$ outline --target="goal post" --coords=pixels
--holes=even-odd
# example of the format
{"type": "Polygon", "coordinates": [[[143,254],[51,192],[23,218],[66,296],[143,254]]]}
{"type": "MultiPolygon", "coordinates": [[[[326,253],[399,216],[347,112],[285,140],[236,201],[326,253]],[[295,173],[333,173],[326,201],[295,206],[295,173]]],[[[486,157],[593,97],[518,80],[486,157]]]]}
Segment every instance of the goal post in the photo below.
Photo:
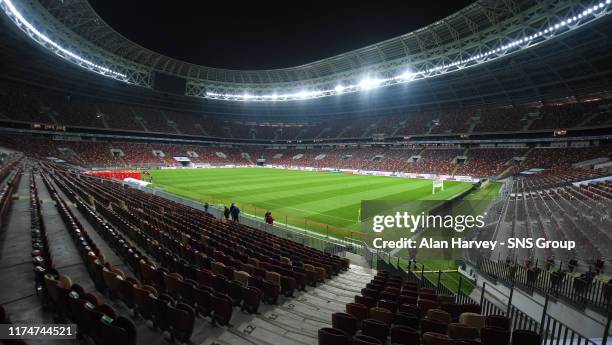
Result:
{"type": "Polygon", "coordinates": [[[432,194],[435,194],[437,188],[441,189],[441,191],[444,191],[444,180],[440,180],[434,179],[432,181],[432,194]]]}

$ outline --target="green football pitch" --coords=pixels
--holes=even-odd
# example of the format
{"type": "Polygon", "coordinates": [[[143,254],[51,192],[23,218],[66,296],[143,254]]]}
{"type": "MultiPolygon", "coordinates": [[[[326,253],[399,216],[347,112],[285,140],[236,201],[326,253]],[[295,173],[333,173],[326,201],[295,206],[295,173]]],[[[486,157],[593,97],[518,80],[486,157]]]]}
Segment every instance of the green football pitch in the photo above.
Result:
{"type": "MultiPolygon", "coordinates": [[[[234,202],[240,207],[242,212],[262,218],[266,211],[271,211],[276,222],[310,230],[338,238],[365,239],[360,237],[359,223],[361,200],[448,200],[472,188],[472,183],[452,181],[444,181],[444,190],[432,194],[432,180],[345,174],[339,173],[256,168],[212,168],[207,169],[153,170],[154,186],[167,192],[199,202],[207,202],[214,206],[229,205],[234,202]]],[[[496,195],[500,186],[498,182],[467,194],[466,199],[490,199],[496,195]]],[[[426,270],[455,270],[454,261],[436,260],[422,260],[426,265],[426,270]]],[[[444,274],[447,280],[446,285],[455,285],[457,274],[444,274]]],[[[436,279],[436,274],[430,273],[432,279],[436,279]]]]}
{"type": "Polygon", "coordinates": [[[444,191],[438,191],[432,195],[432,184],[431,180],[345,174],[337,173],[254,168],[211,169],[156,170],[151,172],[154,178],[154,186],[171,193],[201,202],[206,201],[213,205],[229,205],[233,201],[240,207],[242,212],[261,217],[267,211],[271,211],[276,222],[325,233],[335,237],[350,237],[359,232],[360,200],[447,200],[471,188],[471,183],[448,181],[444,182],[444,191]]]}

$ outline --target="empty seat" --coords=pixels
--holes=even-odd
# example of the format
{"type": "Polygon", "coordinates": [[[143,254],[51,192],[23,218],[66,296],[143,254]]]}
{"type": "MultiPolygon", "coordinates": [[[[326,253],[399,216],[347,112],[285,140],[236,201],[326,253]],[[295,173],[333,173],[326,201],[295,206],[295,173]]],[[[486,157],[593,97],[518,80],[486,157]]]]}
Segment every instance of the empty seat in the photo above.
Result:
{"type": "Polygon", "coordinates": [[[450,314],[453,321],[458,321],[460,315],[463,311],[460,305],[455,303],[448,303],[440,305],[440,309],[444,310],[450,314]]]}
{"type": "Polygon", "coordinates": [[[377,300],[371,297],[363,296],[359,295],[355,295],[355,303],[357,303],[365,305],[369,308],[376,307],[377,305],[377,300]]]}
{"type": "Polygon", "coordinates": [[[211,296],[214,292],[211,287],[202,286],[194,289],[194,297],[197,309],[196,310],[199,315],[203,317],[210,316],[212,310],[211,301],[211,296]]]}
{"type": "Polygon", "coordinates": [[[127,279],[122,279],[118,281],[119,288],[117,292],[119,299],[123,301],[129,308],[134,308],[133,290],[135,286],[140,286],[140,284],[136,278],[130,277],[125,278],[127,279]]]}
{"type": "Polygon", "coordinates": [[[419,332],[415,329],[407,326],[393,324],[390,329],[390,336],[392,344],[411,345],[420,345],[420,336],[419,332]]]}
{"type": "Polygon", "coordinates": [[[178,284],[181,301],[189,305],[193,305],[195,302],[195,290],[198,285],[196,281],[189,279],[184,279],[183,281],[179,281],[178,284]]]}
{"type": "Polygon", "coordinates": [[[238,306],[241,304],[243,297],[243,286],[239,281],[233,280],[229,282],[228,287],[228,294],[229,296],[232,300],[234,306],[238,306]]]}
{"type": "Polygon", "coordinates": [[[364,296],[369,297],[374,299],[378,299],[380,292],[376,290],[369,288],[366,287],[366,288],[361,289],[361,294],[364,296]]]}
{"type": "Polygon", "coordinates": [[[196,272],[196,280],[199,285],[212,287],[212,279],[213,275],[211,271],[204,269],[197,269],[196,272]]]}
{"type": "Polygon", "coordinates": [[[400,295],[398,299],[398,303],[401,305],[402,304],[416,305],[418,302],[418,297],[410,295],[400,295]]]}
{"type": "Polygon", "coordinates": [[[309,264],[304,264],[303,266],[304,272],[306,275],[308,283],[312,286],[316,286],[317,276],[316,271],[314,266],[309,264]]]}
{"type": "Polygon", "coordinates": [[[117,274],[107,268],[103,268],[103,274],[104,282],[108,290],[109,296],[112,298],[116,297],[119,290],[120,282],[117,274]]]}
{"type": "Polygon", "coordinates": [[[362,321],[361,327],[363,335],[370,336],[377,339],[382,343],[385,344],[387,340],[388,334],[388,324],[384,322],[380,321],[376,319],[366,319],[362,321]]]}
{"type": "Polygon", "coordinates": [[[272,272],[268,271],[265,275],[265,280],[267,280],[276,285],[280,286],[280,278],[281,278],[280,274],[276,272],[272,272]]]}
{"type": "Polygon", "coordinates": [[[248,285],[248,279],[250,275],[245,271],[235,271],[234,273],[234,277],[233,279],[238,281],[242,283],[244,287],[248,285]]]}
{"type": "Polygon", "coordinates": [[[327,277],[327,273],[324,267],[315,267],[316,277],[317,282],[324,282],[327,277]]]}
{"type": "Polygon", "coordinates": [[[156,314],[155,311],[156,306],[154,302],[154,297],[158,294],[153,287],[146,285],[142,287],[135,286],[132,291],[134,304],[135,313],[145,319],[153,321],[156,314]]]}
{"type": "Polygon", "coordinates": [[[479,330],[485,326],[485,321],[486,317],[482,315],[470,312],[465,312],[467,313],[462,313],[459,318],[459,322],[476,328],[479,330]]]}
{"type": "Polygon", "coordinates": [[[280,294],[280,285],[278,285],[270,281],[266,280],[263,283],[263,288],[262,288],[264,299],[267,303],[272,304],[276,304],[279,296],[280,294]]]}
{"type": "Polygon", "coordinates": [[[158,270],[154,267],[141,260],[140,264],[140,268],[142,276],[143,282],[152,286],[159,290],[164,288],[164,280],[163,276],[162,271],[158,270]]]}
{"type": "Polygon", "coordinates": [[[225,266],[222,262],[216,261],[211,263],[211,268],[212,272],[216,275],[223,275],[223,267],[225,267],[225,266]]]}
{"type": "Polygon", "coordinates": [[[421,327],[421,334],[423,334],[429,332],[439,333],[443,334],[447,334],[447,330],[448,328],[447,324],[431,320],[425,319],[421,319],[420,323],[421,327]]]}
{"type": "Polygon", "coordinates": [[[510,319],[502,315],[491,315],[486,317],[485,322],[486,327],[493,327],[505,330],[510,330],[510,319]]]}
{"type": "Polygon", "coordinates": [[[512,334],[512,345],[541,345],[541,336],[537,333],[533,331],[527,330],[515,330],[512,334]]]}
{"type": "Polygon", "coordinates": [[[485,327],[481,329],[480,334],[481,342],[485,345],[507,345],[510,340],[510,335],[511,335],[509,331],[494,327],[485,327]]]}
{"type": "Polygon", "coordinates": [[[382,291],[381,291],[378,296],[379,300],[384,300],[391,301],[395,303],[398,301],[399,297],[399,290],[398,288],[398,292],[391,292],[386,289],[382,291]]]}
{"type": "Polygon", "coordinates": [[[460,323],[452,323],[448,325],[448,335],[453,339],[475,339],[479,338],[479,330],[475,327],[474,327],[460,323]]]}
{"type": "Polygon", "coordinates": [[[337,329],[344,331],[349,337],[353,336],[356,332],[357,328],[357,319],[353,316],[349,314],[340,312],[332,313],[332,326],[337,329]]]}
{"type": "Polygon", "coordinates": [[[455,302],[455,296],[451,295],[446,295],[442,294],[444,295],[438,295],[437,298],[438,301],[441,305],[455,302]]]}
{"type": "Polygon", "coordinates": [[[434,309],[438,307],[438,303],[436,301],[428,299],[420,299],[418,300],[418,304],[421,314],[421,316],[424,317],[429,309],[434,309]]]}
{"type": "Polygon", "coordinates": [[[397,325],[401,325],[409,327],[416,329],[418,329],[420,324],[420,320],[418,316],[416,315],[401,312],[397,312],[393,317],[393,319],[392,324],[397,325]]]}
{"type": "Polygon", "coordinates": [[[419,298],[422,299],[430,300],[438,302],[438,296],[434,293],[425,293],[421,292],[420,294],[419,292],[419,298]]]}
{"type": "Polygon", "coordinates": [[[348,338],[346,334],[341,330],[334,328],[327,327],[319,329],[318,334],[318,345],[344,345],[348,344],[348,338]]]}
{"type": "Polygon", "coordinates": [[[249,313],[254,314],[258,313],[258,309],[262,299],[262,293],[260,289],[250,286],[243,289],[243,304],[242,308],[249,313]]]}
{"type": "Polygon", "coordinates": [[[445,334],[441,333],[431,332],[427,332],[422,335],[422,344],[425,345],[454,345],[454,343],[452,339],[445,334]]]}
{"type": "Polygon", "coordinates": [[[356,335],[351,338],[350,345],[381,345],[384,343],[382,343],[377,339],[369,336],[363,335],[356,335]]]}
{"type": "Polygon", "coordinates": [[[400,313],[401,312],[409,314],[412,314],[420,317],[421,313],[420,309],[417,305],[407,304],[401,304],[398,309],[400,313]]]}
{"type": "Polygon", "coordinates": [[[288,276],[283,275],[280,279],[281,287],[281,292],[284,296],[289,297],[293,297],[293,294],[297,286],[297,282],[296,282],[295,278],[288,276]]]}
{"type": "Polygon", "coordinates": [[[364,319],[368,318],[369,312],[369,310],[367,306],[361,304],[353,303],[350,303],[346,304],[346,313],[347,313],[353,316],[358,320],[360,321],[364,319]]]}
{"type": "Polygon", "coordinates": [[[227,278],[225,279],[230,280],[234,279],[234,276],[235,268],[231,266],[226,266],[222,267],[222,274],[227,278]]]}
{"type": "Polygon", "coordinates": [[[386,300],[382,299],[378,301],[378,307],[383,308],[388,310],[392,313],[395,313],[397,310],[397,304],[396,302],[391,300],[386,300]]]}
{"type": "Polygon", "coordinates": [[[228,325],[231,319],[232,313],[232,301],[230,297],[226,295],[218,293],[216,293],[211,296],[211,301],[212,315],[213,323],[218,323],[221,325],[228,325]]]}
{"type": "Polygon", "coordinates": [[[185,303],[177,303],[176,306],[169,305],[167,314],[171,329],[170,332],[172,339],[177,339],[183,343],[188,343],[194,329],[195,313],[194,309],[185,303]]]}
{"type": "Polygon", "coordinates": [[[174,298],[179,298],[180,294],[179,281],[182,281],[183,279],[181,275],[177,273],[172,273],[164,275],[164,285],[165,289],[164,291],[174,298]]]}
{"type": "Polygon", "coordinates": [[[393,313],[387,309],[378,307],[373,307],[375,308],[370,308],[369,312],[369,316],[370,318],[378,320],[386,324],[387,326],[390,325],[393,319],[393,313]]]}
{"type": "Polygon", "coordinates": [[[447,312],[443,310],[439,309],[429,309],[427,312],[427,319],[440,322],[442,323],[449,324],[451,321],[451,315],[447,312]]]}
{"type": "Polygon", "coordinates": [[[304,291],[306,286],[308,283],[307,277],[305,273],[301,272],[298,272],[294,271],[293,274],[293,276],[296,281],[297,288],[301,291],[304,291]]]}
{"type": "Polygon", "coordinates": [[[228,282],[226,278],[222,275],[214,275],[212,281],[212,286],[216,293],[227,294],[228,290],[228,282]]]}

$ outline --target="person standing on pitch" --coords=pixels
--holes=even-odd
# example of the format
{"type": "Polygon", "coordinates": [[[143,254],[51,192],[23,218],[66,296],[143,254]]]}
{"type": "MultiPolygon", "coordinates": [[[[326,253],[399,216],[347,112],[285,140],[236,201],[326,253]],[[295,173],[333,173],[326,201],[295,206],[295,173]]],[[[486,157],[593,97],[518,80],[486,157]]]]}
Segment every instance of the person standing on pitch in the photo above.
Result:
{"type": "Polygon", "coordinates": [[[207,214],[208,212],[209,205],[208,202],[205,202],[204,205],[204,210],[207,214]]]}

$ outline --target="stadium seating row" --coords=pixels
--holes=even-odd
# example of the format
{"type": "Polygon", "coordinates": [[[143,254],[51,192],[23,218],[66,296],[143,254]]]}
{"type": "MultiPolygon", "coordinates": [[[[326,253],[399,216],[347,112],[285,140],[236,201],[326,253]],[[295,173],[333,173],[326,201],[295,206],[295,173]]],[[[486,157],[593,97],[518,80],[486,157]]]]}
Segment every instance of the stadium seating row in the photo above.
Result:
{"type": "Polygon", "coordinates": [[[380,135],[398,137],[417,134],[463,133],[555,129],[610,125],[608,100],[526,107],[522,106],[438,112],[416,112],[401,114],[366,116],[346,122],[344,118],[309,123],[292,120],[276,123],[221,119],[219,117],[170,111],[98,101],[24,85],[5,82],[0,85],[0,112],[7,118],[17,121],[83,127],[179,134],[225,138],[284,140],[334,138],[362,138],[380,135]]]}
{"type": "Polygon", "coordinates": [[[535,345],[541,343],[541,336],[532,330],[513,329],[512,321],[504,315],[481,315],[480,305],[472,304],[455,304],[455,296],[445,295],[438,295],[434,289],[420,288],[417,282],[404,281],[400,276],[395,276],[381,270],[362,290],[360,295],[355,295],[355,302],[346,304],[346,312],[337,312],[332,315],[332,327],[319,329],[319,345],[344,344],[387,344],[462,345],[466,344],[505,345],[510,344],[511,340],[513,345],[535,345]]]}
{"type": "Polygon", "coordinates": [[[267,165],[298,166],[408,172],[423,174],[435,174],[486,177],[495,177],[501,174],[512,174],[534,168],[546,169],[539,173],[526,176],[520,180],[523,189],[528,189],[530,185],[549,186],[601,176],[603,172],[594,170],[589,167],[574,168],[572,164],[597,158],[610,159],[612,155],[612,145],[580,148],[537,148],[531,149],[481,148],[417,147],[395,148],[373,147],[298,149],[269,149],[247,146],[236,148],[189,145],[113,142],[69,141],[52,140],[42,137],[33,137],[17,135],[5,135],[0,140],[0,144],[11,148],[24,150],[31,156],[41,158],[54,157],[82,167],[135,167],[184,166],[172,157],[188,157],[192,164],[227,165],[254,165],[258,159],[264,159],[267,165]]]}
{"type": "Polygon", "coordinates": [[[291,297],[296,289],[304,290],[308,286],[314,286],[349,267],[347,261],[268,235],[260,234],[241,225],[220,223],[205,214],[198,214],[157,197],[147,198],[133,191],[118,194],[116,186],[107,185],[92,178],[77,184],[66,176],[71,173],[55,171],[51,178],[77,206],[96,230],[123,259],[138,278],[131,278],[103,262],[104,258],[89,251],[86,259],[97,289],[108,293],[111,298],[117,299],[162,330],[168,330],[180,341],[188,340],[193,327],[193,316],[210,317],[212,322],[227,326],[232,318],[232,308],[238,306],[250,313],[257,313],[260,301],[275,305],[280,294],[291,297]],[[95,212],[84,200],[86,195],[96,195],[95,212]],[[129,208],[122,211],[117,207],[107,207],[118,201],[129,208]],[[152,210],[163,208],[164,212],[138,212],[142,207],[152,210]],[[150,224],[152,228],[137,230],[142,222],[150,224]],[[180,311],[159,307],[166,303],[180,311]],[[196,231],[202,225],[209,230],[204,232],[196,231]],[[100,215],[110,222],[105,224],[100,215]],[[227,238],[228,233],[236,235],[227,238]],[[164,318],[170,312],[173,316],[164,318]]]}

